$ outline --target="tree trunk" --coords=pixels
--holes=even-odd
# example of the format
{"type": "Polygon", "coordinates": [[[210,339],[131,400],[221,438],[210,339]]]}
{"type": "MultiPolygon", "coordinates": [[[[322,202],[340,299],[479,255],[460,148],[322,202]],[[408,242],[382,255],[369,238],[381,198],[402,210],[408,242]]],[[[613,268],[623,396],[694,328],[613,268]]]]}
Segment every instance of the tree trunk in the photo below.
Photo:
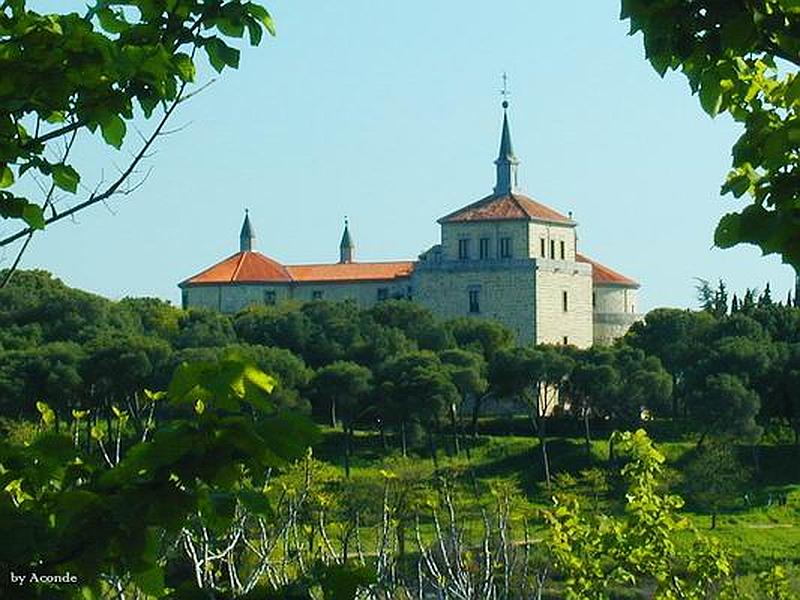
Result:
{"type": "Polygon", "coordinates": [[[405,421],[401,421],[401,434],[402,456],[407,459],[407,443],[406,432],[405,421]]]}
{"type": "Polygon", "coordinates": [[[400,518],[397,523],[396,531],[398,546],[398,554],[399,560],[401,563],[405,555],[405,522],[400,518]]]}
{"type": "Polygon", "coordinates": [[[711,525],[710,529],[713,530],[716,528],[716,522],[717,514],[716,512],[712,512],[711,519],[711,525]]]}
{"type": "Polygon", "coordinates": [[[587,408],[584,408],[583,415],[584,427],[585,443],[586,445],[587,457],[591,459],[592,455],[591,442],[590,431],[589,416],[589,412],[587,408]]]}
{"type": "Polygon", "coordinates": [[[388,453],[388,448],[384,424],[382,420],[378,424],[379,426],[379,430],[381,442],[384,453],[388,453]]]}
{"type": "Polygon", "coordinates": [[[330,417],[331,419],[331,427],[335,428],[337,426],[336,409],[336,400],[332,398],[331,403],[330,417]]]}
{"type": "Polygon", "coordinates": [[[546,485],[548,492],[551,488],[551,481],[549,461],[547,450],[544,421],[543,418],[539,426],[539,438],[542,454],[545,477],[546,485]]]}
{"type": "Polygon", "coordinates": [[[450,409],[451,422],[452,426],[453,438],[454,452],[456,456],[460,455],[460,449],[459,436],[456,411],[455,404],[451,404],[450,409]]]}
{"type": "Polygon", "coordinates": [[[474,400],[471,423],[472,435],[473,439],[477,438],[477,426],[480,413],[481,405],[486,396],[476,395],[474,400]]]}
{"type": "Polygon", "coordinates": [[[614,439],[613,432],[609,437],[609,447],[608,462],[610,463],[614,461],[614,439]]]}
{"type": "Polygon", "coordinates": [[[754,444],[752,448],[752,452],[754,465],[754,471],[756,475],[759,475],[761,471],[760,464],[760,457],[759,446],[754,444]]]}
{"type": "Polygon", "coordinates": [[[428,428],[428,435],[430,451],[432,459],[434,464],[434,468],[438,470],[439,466],[437,452],[433,432],[433,426],[431,423],[428,428]]]}
{"type": "Polygon", "coordinates": [[[351,447],[352,437],[353,433],[352,426],[348,424],[344,424],[345,446],[345,454],[344,459],[345,475],[348,480],[350,477],[350,467],[351,447]]]}

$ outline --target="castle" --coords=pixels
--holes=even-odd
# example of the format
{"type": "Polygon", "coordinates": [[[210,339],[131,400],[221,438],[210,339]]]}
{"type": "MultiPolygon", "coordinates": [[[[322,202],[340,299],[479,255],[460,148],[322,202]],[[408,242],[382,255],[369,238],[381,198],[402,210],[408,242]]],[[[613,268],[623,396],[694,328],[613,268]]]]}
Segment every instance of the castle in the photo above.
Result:
{"type": "Polygon", "coordinates": [[[253,304],[273,304],[289,300],[352,300],[365,307],[390,298],[406,298],[420,303],[442,318],[469,317],[496,319],[514,331],[520,343],[570,344],[584,348],[596,343],[608,343],[623,335],[639,317],[636,311],[637,282],[577,252],[576,221],[520,193],[517,183],[518,160],[513,150],[507,111],[508,103],[503,101],[503,124],[493,193],[439,219],[442,242],[423,252],[416,261],[356,262],[355,247],[346,221],[340,245],[340,261],[332,264],[284,265],[255,250],[255,232],[247,213],[240,234],[240,251],[179,284],[184,308],[203,307],[233,313],[253,304]]]}

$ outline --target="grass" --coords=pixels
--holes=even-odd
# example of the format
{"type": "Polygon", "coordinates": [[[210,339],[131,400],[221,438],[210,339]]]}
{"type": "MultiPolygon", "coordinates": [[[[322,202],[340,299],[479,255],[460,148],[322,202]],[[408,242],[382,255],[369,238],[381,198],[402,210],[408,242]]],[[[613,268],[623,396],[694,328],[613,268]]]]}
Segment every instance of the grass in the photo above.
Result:
{"type": "MultiPolygon", "coordinates": [[[[704,530],[722,540],[737,556],[737,572],[752,573],[764,570],[777,563],[791,563],[800,567],[800,451],[792,445],[768,445],[757,448],[761,471],[746,490],[750,505],[746,505],[743,494],[734,504],[734,508],[720,515],[715,530],[709,530],[710,514],[687,509],[686,513],[698,529],[704,530]],[[777,499],[783,493],[789,498],[786,506],[775,506],[777,499]]],[[[514,434],[502,435],[481,435],[476,440],[462,439],[462,447],[469,447],[469,460],[464,451],[457,458],[446,451],[451,445],[449,438],[443,438],[438,452],[440,472],[456,473],[455,481],[472,505],[472,517],[478,519],[478,506],[493,502],[490,490],[493,483],[502,482],[516,486],[522,494],[515,510],[519,514],[530,515],[549,505],[550,494],[544,484],[541,450],[533,435],[521,435],[519,423],[508,428],[514,434]],[[473,479],[464,474],[471,470],[473,479]]],[[[612,490],[599,504],[605,510],[618,510],[621,504],[613,499],[614,484],[618,485],[617,466],[608,464],[608,442],[603,439],[592,440],[590,455],[581,436],[548,438],[547,446],[553,475],[566,474],[574,476],[584,469],[599,468],[609,476],[612,490]]],[[[390,437],[388,455],[378,435],[357,431],[351,463],[354,476],[378,476],[388,456],[398,456],[398,441],[390,437]]],[[[665,454],[671,474],[671,492],[681,493],[680,470],[695,452],[695,440],[682,436],[673,429],[666,432],[665,441],[659,443],[656,435],[657,447],[665,454]]],[[[341,450],[343,443],[341,432],[326,428],[321,443],[315,450],[316,456],[336,467],[343,475],[341,450]]],[[[429,453],[423,444],[410,454],[419,464],[432,465],[429,453]]],[[[744,447],[739,449],[742,462],[752,464],[754,448],[744,447]]],[[[530,535],[543,536],[543,529],[534,519],[530,535]]],[[[433,535],[430,523],[423,523],[423,537],[433,535]]],[[[482,429],[497,432],[497,424],[482,429]]],[[[478,530],[478,522],[465,525],[478,530]]]]}

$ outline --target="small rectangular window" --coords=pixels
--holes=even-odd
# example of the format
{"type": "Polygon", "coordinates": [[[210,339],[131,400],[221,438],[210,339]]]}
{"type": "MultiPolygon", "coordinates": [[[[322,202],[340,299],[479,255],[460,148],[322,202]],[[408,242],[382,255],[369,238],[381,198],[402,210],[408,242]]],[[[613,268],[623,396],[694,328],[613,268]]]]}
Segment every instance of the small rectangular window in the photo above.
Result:
{"type": "Polygon", "coordinates": [[[511,237],[504,237],[500,239],[500,245],[499,250],[500,258],[510,258],[512,255],[511,237]]]}
{"type": "Polygon", "coordinates": [[[480,313],[480,290],[476,289],[471,289],[473,290],[469,290],[469,313],[480,313]]]}
{"type": "Polygon", "coordinates": [[[592,294],[592,307],[595,308],[596,308],[596,294],[594,291],[592,294]]]}
{"type": "Polygon", "coordinates": [[[569,307],[568,304],[568,292],[563,290],[562,295],[562,307],[564,312],[567,312],[569,307]]]}
{"type": "Polygon", "coordinates": [[[568,345],[569,344],[569,340],[568,336],[564,336],[563,339],[563,343],[564,345],[568,345]]]}
{"type": "Polygon", "coordinates": [[[463,260],[469,259],[469,239],[458,239],[458,259],[463,260]]]}
{"type": "Polygon", "coordinates": [[[413,299],[413,290],[412,286],[407,286],[406,294],[406,298],[409,300],[413,299]]]}
{"type": "Polygon", "coordinates": [[[555,240],[551,240],[550,243],[550,257],[551,259],[555,259],[555,240]]]}
{"type": "Polygon", "coordinates": [[[479,255],[480,259],[485,260],[489,258],[490,240],[491,239],[483,237],[485,238],[480,238],[479,245],[479,255]]]}
{"type": "Polygon", "coordinates": [[[540,254],[542,258],[546,258],[546,242],[545,238],[540,238],[540,254]]]}
{"type": "Polygon", "coordinates": [[[564,260],[565,258],[565,241],[560,241],[560,256],[561,260],[564,260]]]}
{"type": "Polygon", "coordinates": [[[319,290],[315,290],[313,291],[312,292],[312,300],[321,300],[323,297],[323,291],[319,290]]]}
{"type": "Polygon", "coordinates": [[[387,288],[379,288],[377,291],[377,300],[380,301],[384,301],[388,299],[389,297],[389,289],[387,288]]]}
{"type": "Polygon", "coordinates": [[[274,290],[264,290],[264,303],[268,305],[274,305],[276,302],[276,294],[274,290]]]}

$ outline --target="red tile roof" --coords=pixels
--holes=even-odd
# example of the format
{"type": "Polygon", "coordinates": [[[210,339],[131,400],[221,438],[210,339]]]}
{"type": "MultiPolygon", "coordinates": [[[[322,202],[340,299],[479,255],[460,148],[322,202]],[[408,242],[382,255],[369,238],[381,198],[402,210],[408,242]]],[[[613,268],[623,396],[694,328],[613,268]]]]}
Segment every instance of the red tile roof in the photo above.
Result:
{"type": "Polygon", "coordinates": [[[346,282],[352,281],[389,280],[411,276],[415,263],[408,261],[397,261],[395,262],[358,263],[343,263],[287,266],[288,271],[295,282],[335,282],[339,281],[346,282]]]}
{"type": "Polygon", "coordinates": [[[579,253],[576,253],[576,261],[587,263],[592,266],[593,278],[594,285],[615,285],[629,287],[640,287],[639,283],[579,253]]]}
{"type": "Polygon", "coordinates": [[[438,223],[479,221],[488,220],[531,220],[553,222],[571,225],[575,223],[569,218],[546,206],[537,202],[526,196],[519,194],[511,194],[503,196],[490,195],[439,219],[438,223]]]}
{"type": "Polygon", "coordinates": [[[240,252],[231,256],[181,283],[180,285],[193,284],[244,283],[267,282],[286,282],[291,281],[291,277],[286,268],[282,265],[258,252],[240,252]]]}
{"type": "Polygon", "coordinates": [[[343,263],[308,265],[284,266],[258,252],[240,252],[184,281],[180,285],[236,283],[341,282],[364,281],[383,281],[410,276],[414,266],[413,262],[406,261],[371,263],[343,263]]]}

